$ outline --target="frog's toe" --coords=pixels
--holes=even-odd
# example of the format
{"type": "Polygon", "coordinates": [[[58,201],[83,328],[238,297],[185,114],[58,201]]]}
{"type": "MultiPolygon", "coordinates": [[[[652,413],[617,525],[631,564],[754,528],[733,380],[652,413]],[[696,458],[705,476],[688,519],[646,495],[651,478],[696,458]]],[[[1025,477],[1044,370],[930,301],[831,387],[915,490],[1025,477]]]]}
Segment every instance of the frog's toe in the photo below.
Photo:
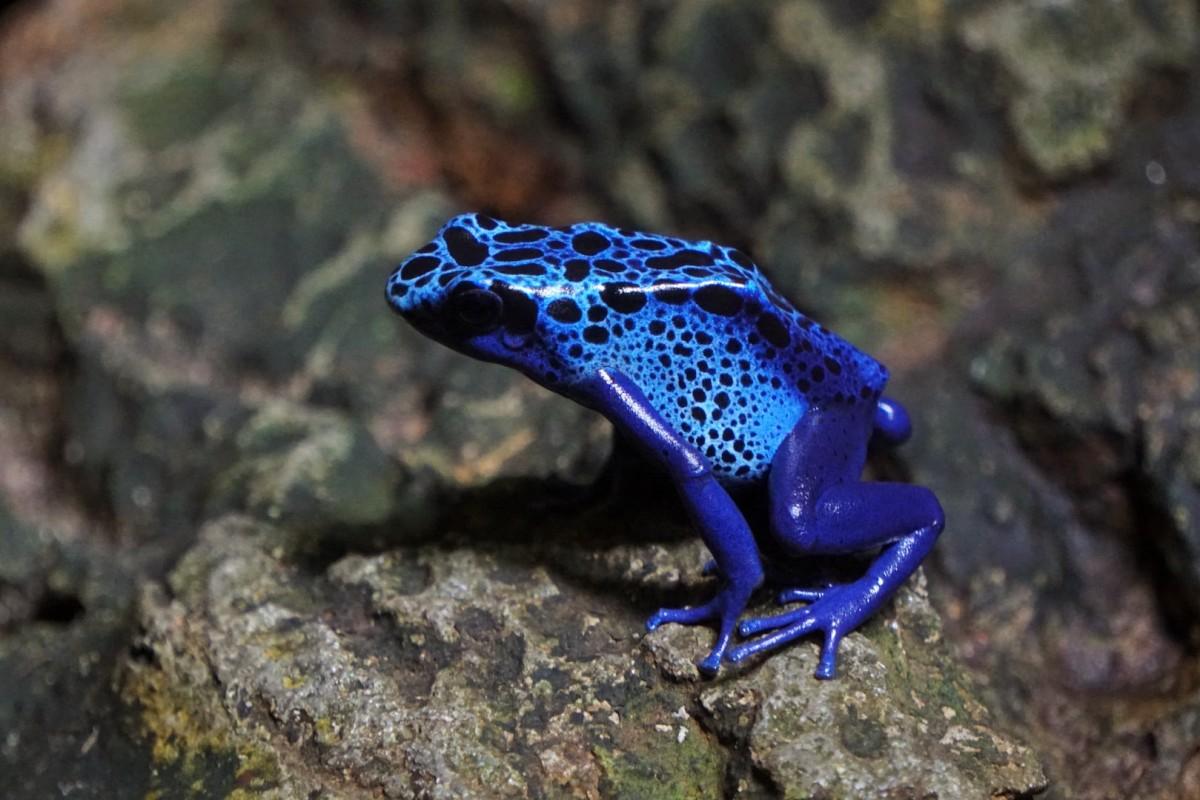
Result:
{"type": "Polygon", "coordinates": [[[741,636],[746,637],[785,626],[793,623],[807,615],[809,609],[805,607],[780,614],[743,620],[738,627],[738,631],[741,636]]]}
{"type": "Polygon", "coordinates": [[[835,627],[827,630],[818,665],[815,671],[815,677],[824,680],[832,679],[836,673],[836,667],[837,653],[842,637],[841,631],[835,627]]]}
{"type": "Polygon", "coordinates": [[[679,608],[660,608],[649,617],[646,623],[647,630],[652,631],[666,623],[674,623],[688,625],[694,625],[709,621],[718,615],[712,601],[699,606],[679,608]]]}
{"type": "Polygon", "coordinates": [[[785,605],[797,602],[815,602],[825,596],[833,587],[825,588],[792,588],[781,591],[777,597],[778,604],[785,605]]]}
{"type": "Polygon", "coordinates": [[[725,659],[732,636],[732,619],[727,622],[723,620],[717,640],[713,648],[708,655],[696,664],[701,673],[708,677],[713,677],[718,673],[721,663],[725,659]]]}
{"type": "Polygon", "coordinates": [[[742,626],[744,636],[748,622],[774,623],[770,627],[756,628],[751,627],[750,633],[763,630],[773,631],[760,637],[743,642],[730,649],[726,657],[729,661],[737,663],[750,656],[773,651],[820,628],[820,620],[805,608],[775,617],[767,617],[760,620],[747,620],[742,626]],[[780,618],[790,617],[792,621],[775,624],[780,618]]]}
{"type": "Polygon", "coordinates": [[[715,650],[696,664],[699,671],[707,677],[715,677],[718,673],[725,653],[717,653],[715,650]]]}

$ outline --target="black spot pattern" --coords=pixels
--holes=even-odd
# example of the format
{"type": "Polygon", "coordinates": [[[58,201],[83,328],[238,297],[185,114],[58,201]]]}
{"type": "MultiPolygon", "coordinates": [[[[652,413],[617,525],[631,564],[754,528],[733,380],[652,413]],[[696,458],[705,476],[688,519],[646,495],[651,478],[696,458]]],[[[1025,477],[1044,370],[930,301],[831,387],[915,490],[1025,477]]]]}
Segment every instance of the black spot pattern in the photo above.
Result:
{"type": "Polygon", "coordinates": [[[406,280],[413,280],[441,266],[441,261],[436,258],[428,256],[419,256],[409,260],[403,267],[401,271],[401,276],[406,280]]]}
{"type": "Polygon", "coordinates": [[[690,266],[699,266],[710,265],[714,263],[712,256],[700,251],[689,249],[682,249],[668,255],[650,257],[645,264],[652,269],[667,270],[672,270],[690,266]]]}
{"type": "Polygon", "coordinates": [[[529,247],[505,249],[497,251],[495,256],[495,260],[503,262],[511,262],[537,260],[543,257],[544,253],[540,249],[529,247]]]}
{"type": "Polygon", "coordinates": [[[597,254],[607,249],[610,245],[609,239],[602,235],[592,230],[577,234],[571,239],[571,245],[574,250],[582,255],[589,256],[597,254]]]}
{"type": "Polygon", "coordinates": [[[579,259],[567,261],[564,268],[564,277],[569,281],[576,283],[584,281],[588,276],[590,272],[590,267],[589,262],[579,259]]]}
{"type": "Polygon", "coordinates": [[[506,275],[545,275],[545,268],[538,264],[534,263],[527,263],[516,265],[502,265],[495,268],[496,272],[506,275]]]}
{"type": "Polygon", "coordinates": [[[695,292],[695,302],[702,309],[708,312],[728,317],[734,316],[741,310],[743,302],[742,298],[737,291],[725,285],[716,283],[703,286],[695,292]]]}
{"type": "Polygon", "coordinates": [[[461,266],[465,267],[476,266],[482,263],[489,255],[488,247],[480,242],[477,238],[464,228],[460,226],[453,226],[444,232],[443,238],[452,259],[461,266]]]}
{"type": "Polygon", "coordinates": [[[790,342],[790,335],[786,327],[778,317],[770,313],[764,313],[757,319],[756,328],[766,341],[776,348],[786,348],[790,342]]]}
{"type": "Polygon", "coordinates": [[[387,283],[388,302],[417,326],[464,352],[515,366],[554,390],[565,391],[603,366],[620,372],[639,387],[664,420],[706,457],[719,479],[735,483],[762,479],[781,440],[813,403],[876,403],[887,377],[886,369],[842,339],[800,314],[773,288],[748,256],[734,249],[586,223],[567,227],[514,226],[479,215],[463,215],[448,222],[437,238],[399,266],[387,283]],[[464,284],[488,288],[503,305],[498,325],[456,327],[446,324],[447,299],[464,284]]]}
{"type": "Polygon", "coordinates": [[[641,288],[629,283],[609,283],[602,287],[600,295],[602,301],[608,306],[614,310],[624,314],[634,313],[644,308],[647,302],[647,296],[641,288]]]}
{"type": "Polygon", "coordinates": [[[653,284],[651,288],[655,298],[661,302],[673,305],[680,305],[690,301],[693,292],[688,285],[669,281],[653,284]]]}
{"type": "Polygon", "coordinates": [[[525,244],[542,240],[548,235],[548,231],[542,228],[534,227],[499,233],[494,237],[496,242],[503,244],[525,244]]]}
{"type": "Polygon", "coordinates": [[[578,305],[572,300],[568,298],[560,298],[551,302],[547,309],[547,313],[554,319],[560,322],[571,324],[582,320],[582,313],[578,305]]]}

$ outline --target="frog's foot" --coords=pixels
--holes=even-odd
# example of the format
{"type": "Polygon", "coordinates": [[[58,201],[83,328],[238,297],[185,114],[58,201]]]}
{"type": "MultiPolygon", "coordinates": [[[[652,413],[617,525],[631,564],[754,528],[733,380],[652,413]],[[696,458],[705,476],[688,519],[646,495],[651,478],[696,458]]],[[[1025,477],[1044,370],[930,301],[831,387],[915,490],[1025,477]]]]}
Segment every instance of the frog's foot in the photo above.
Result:
{"type": "Polygon", "coordinates": [[[747,620],[739,626],[739,631],[744,637],[765,631],[774,631],[758,638],[744,642],[730,649],[726,658],[735,664],[750,656],[773,651],[797,639],[816,631],[824,631],[825,637],[815,677],[823,679],[832,678],[836,671],[837,650],[842,638],[861,624],[870,614],[874,596],[871,584],[860,581],[850,585],[831,587],[821,592],[811,605],[774,616],[747,620]]]}
{"type": "MultiPolygon", "coordinates": [[[[779,614],[753,618],[742,621],[738,627],[738,631],[741,636],[746,637],[767,631],[776,629],[803,618],[807,608],[802,608],[779,614]]],[[[837,587],[832,586],[821,588],[792,588],[781,591],[777,596],[777,603],[782,606],[797,602],[813,603],[820,600],[837,587]]]]}
{"type": "Polygon", "coordinates": [[[666,622],[687,625],[695,625],[715,620],[719,624],[716,644],[707,656],[696,664],[707,677],[717,673],[732,638],[735,625],[749,598],[750,591],[738,589],[732,586],[727,586],[706,603],[694,607],[658,609],[646,622],[646,629],[651,632],[666,622]]]}
{"type": "Polygon", "coordinates": [[[743,637],[749,637],[767,631],[779,628],[803,618],[808,609],[806,607],[774,615],[747,619],[738,624],[738,632],[743,637]]]}

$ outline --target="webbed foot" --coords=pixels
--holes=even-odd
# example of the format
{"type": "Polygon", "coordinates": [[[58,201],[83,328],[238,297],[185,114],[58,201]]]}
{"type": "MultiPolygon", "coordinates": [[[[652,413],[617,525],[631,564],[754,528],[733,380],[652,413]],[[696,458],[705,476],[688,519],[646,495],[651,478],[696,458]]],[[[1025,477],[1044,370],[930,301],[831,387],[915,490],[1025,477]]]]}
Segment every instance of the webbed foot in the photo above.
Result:
{"type": "Polygon", "coordinates": [[[725,656],[738,618],[744,609],[752,590],[742,590],[732,586],[726,586],[709,601],[699,606],[680,608],[662,608],[650,616],[646,623],[647,630],[652,631],[666,623],[693,625],[714,621],[718,623],[717,641],[708,655],[696,664],[701,672],[710,677],[716,675],[725,656]]]}
{"type": "MultiPolygon", "coordinates": [[[[802,608],[779,614],[752,618],[742,621],[737,628],[740,636],[747,637],[766,631],[777,629],[797,620],[802,619],[808,608],[802,608]]],[[[838,587],[830,586],[822,588],[792,588],[781,591],[777,596],[777,604],[784,605],[799,602],[813,603],[820,600],[838,587]]]]}
{"type": "Polygon", "coordinates": [[[875,598],[874,585],[861,582],[822,590],[811,605],[778,615],[747,620],[738,627],[742,636],[749,636],[765,631],[774,631],[734,646],[726,655],[727,660],[737,663],[752,655],[770,652],[815,631],[824,631],[825,638],[815,676],[821,679],[833,678],[836,672],[837,651],[842,638],[861,624],[871,614],[870,601],[875,598]]]}

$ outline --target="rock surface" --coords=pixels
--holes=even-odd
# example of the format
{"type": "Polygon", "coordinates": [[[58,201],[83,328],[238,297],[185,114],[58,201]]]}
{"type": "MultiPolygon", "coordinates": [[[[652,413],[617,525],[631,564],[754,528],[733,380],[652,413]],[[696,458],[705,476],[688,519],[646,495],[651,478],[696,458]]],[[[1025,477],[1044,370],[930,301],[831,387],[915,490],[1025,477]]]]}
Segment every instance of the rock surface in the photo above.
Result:
{"type": "Polygon", "coordinates": [[[468,796],[1025,797],[1189,798],[1200,792],[1200,698],[1195,689],[1200,611],[1200,77],[1196,4],[1177,0],[1050,3],[785,0],[648,4],[631,0],[296,3],[89,1],[20,4],[0,19],[0,506],[0,780],[26,796],[468,796]],[[872,463],[875,475],[929,484],[951,521],[925,571],[882,616],[846,642],[843,675],[831,684],[812,680],[813,641],[710,683],[697,681],[692,660],[707,649],[707,631],[669,628],[643,638],[640,620],[657,605],[703,597],[702,553],[657,483],[608,505],[584,505],[569,486],[599,471],[609,435],[599,419],[509,373],[439,350],[388,316],[380,289],[389,268],[450,214],[471,206],[506,218],[562,222],[588,217],[729,242],[752,252],[794,301],[892,366],[894,391],[916,415],[918,436],[872,463]]]}
{"type": "MultiPolygon", "coordinates": [[[[711,797],[727,792],[806,797],[906,796],[983,797],[1025,795],[1046,782],[1030,751],[999,732],[950,652],[922,585],[904,590],[888,619],[846,639],[839,681],[816,681],[817,646],[811,642],[714,682],[700,682],[692,661],[708,647],[708,633],[673,627],[643,638],[639,624],[659,593],[672,593],[678,576],[697,573],[702,548],[692,542],[643,545],[552,544],[578,516],[562,514],[541,523],[489,520],[489,502],[430,545],[342,557],[323,566],[292,555],[295,538],[278,527],[229,516],[209,524],[169,578],[170,596],[152,587],[142,596],[140,650],[148,656],[125,667],[123,693],[139,702],[153,751],[214,793],[235,784],[269,796],[293,797],[319,786],[329,791],[381,791],[388,797],[462,796],[711,797]]],[[[582,519],[583,530],[606,526],[612,514],[595,514],[582,519]]]]}

